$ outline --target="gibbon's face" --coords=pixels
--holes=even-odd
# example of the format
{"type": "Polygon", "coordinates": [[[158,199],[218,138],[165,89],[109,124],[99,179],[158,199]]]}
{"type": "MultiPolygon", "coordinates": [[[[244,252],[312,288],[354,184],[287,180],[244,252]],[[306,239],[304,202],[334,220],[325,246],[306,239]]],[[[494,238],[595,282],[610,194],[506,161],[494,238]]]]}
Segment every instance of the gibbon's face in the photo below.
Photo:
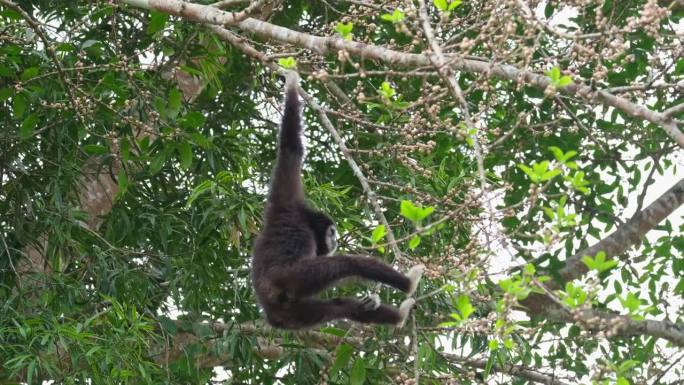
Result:
{"type": "Polygon", "coordinates": [[[337,246],[337,235],[336,228],[333,224],[326,229],[325,238],[325,240],[326,246],[328,250],[328,255],[332,255],[335,251],[337,246]]]}

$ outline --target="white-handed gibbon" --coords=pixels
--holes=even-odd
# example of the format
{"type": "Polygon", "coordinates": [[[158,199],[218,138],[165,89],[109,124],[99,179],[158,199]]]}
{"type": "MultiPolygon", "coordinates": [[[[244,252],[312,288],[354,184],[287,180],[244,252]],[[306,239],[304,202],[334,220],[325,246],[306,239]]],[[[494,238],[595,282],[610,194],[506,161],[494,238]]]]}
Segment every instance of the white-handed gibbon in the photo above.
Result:
{"type": "Polygon", "coordinates": [[[364,323],[392,324],[402,327],[415,301],[411,298],[406,299],[399,308],[381,304],[378,295],[373,295],[362,298],[337,298],[330,300],[316,299],[315,295],[343,278],[355,276],[389,285],[404,292],[409,296],[413,294],[423,272],[424,265],[413,266],[405,276],[380,260],[365,256],[349,255],[331,255],[336,247],[336,229],[333,220],[323,212],[310,208],[306,203],[301,177],[301,170],[304,153],[302,138],[302,122],[298,92],[298,75],[291,71],[286,77],[284,113],[280,129],[276,162],[269,193],[264,212],[264,226],[254,245],[251,268],[251,276],[257,299],[265,314],[265,318],[272,326],[285,329],[302,329],[331,320],[344,318],[364,323]]]}

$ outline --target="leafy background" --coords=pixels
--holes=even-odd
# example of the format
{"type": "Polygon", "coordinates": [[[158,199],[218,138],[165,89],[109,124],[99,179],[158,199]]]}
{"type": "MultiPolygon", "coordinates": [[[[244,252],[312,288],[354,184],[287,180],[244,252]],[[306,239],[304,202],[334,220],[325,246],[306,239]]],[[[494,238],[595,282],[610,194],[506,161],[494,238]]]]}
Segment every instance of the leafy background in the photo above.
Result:
{"type": "MultiPolygon", "coordinates": [[[[658,125],[586,97],[563,92],[577,83],[608,91],[659,112],[683,103],[682,6],[678,1],[596,1],[540,2],[434,1],[424,6],[443,52],[489,63],[505,63],[549,77],[545,89],[526,79],[513,81],[470,71],[450,73],[466,96],[471,123],[449,85],[433,66],[410,68],[329,49],[322,53],[249,35],[238,26],[229,27],[239,43],[227,41],[202,24],[109,1],[0,1],[0,236],[0,383],[232,383],[236,384],[381,383],[544,383],[657,384],[682,380],[681,296],[684,291],[681,211],[675,211],[633,250],[585,256],[583,267],[592,271],[565,280],[560,272],[566,259],[613,232],[658,196],[647,187],[681,185],[682,148],[658,125]],[[391,260],[402,269],[419,262],[428,265],[412,321],[402,331],[340,322],[303,333],[275,331],[260,323],[248,275],[249,249],[260,227],[262,207],[274,157],[282,85],[276,67],[296,67],[303,78],[302,87],[319,105],[305,108],[307,151],[304,178],[310,202],[336,218],[342,251],[391,260]],[[647,319],[675,323],[670,334],[620,328],[629,322],[647,319]],[[580,317],[578,312],[594,309],[626,316],[604,323],[580,317]],[[545,309],[518,306],[533,295],[546,295],[545,309]],[[560,307],[570,319],[543,311],[560,307]],[[545,293],[540,287],[549,281],[555,284],[545,293]],[[368,182],[378,204],[363,186],[368,182]],[[320,119],[323,111],[334,131],[320,119]]],[[[387,47],[406,54],[430,51],[417,1],[358,2],[260,1],[251,17],[303,33],[387,47]]],[[[358,295],[378,288],[353,284],[325,295],[358,295]]],[[[382,288],[382,302],[398,304],[403,296],[382,288]]],[[[242,11],[247,4],[229,1],[227,10],[242,11]]],[[[682,202],[681,189],[670,202],[682,202]]],[[[684,120],[680,108],[673,120],[684,120]]]]}

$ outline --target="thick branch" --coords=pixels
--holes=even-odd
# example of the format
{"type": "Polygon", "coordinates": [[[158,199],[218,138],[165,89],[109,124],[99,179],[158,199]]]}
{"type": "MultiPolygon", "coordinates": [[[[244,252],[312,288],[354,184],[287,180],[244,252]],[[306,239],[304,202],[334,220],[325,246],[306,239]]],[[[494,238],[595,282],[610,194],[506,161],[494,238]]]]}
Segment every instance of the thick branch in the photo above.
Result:
{"type": "MultiPolygon", "coordinates": [[[[328,54],[343,50],[353,55],[368,59],[378,60],[390,64],[412,67],[421,67],[430,66],[434,61],[433,55],[406,53],[372,45],[347,40],[337,37],[321,37],[295,31],[263,21],[252,18],[248,18],[236,23],[237,18],[233,13],[225,12],[213,7],[194,4],[176,0],[119,0],[125,3],[142,8],[150,8],[182,17],[189,20],[221,25],[231,24],[246,32],[252,33],[264,38],[308,49],[320,54],[328,54]]],[[[662,112],[657,112],[605,91],[594,91],[588,86],[580,84],[572,84],[559,90],[569,95],[578,95],[617,109],[633,117],[644,119],[661,127],[680,147],[684,148],[684,135],[678,128],[676,122],[662,112]]],[[[523,80],[534,87],[545,89],[551,84],[551,80],[545,76],[526,71],[521,71],[514,66],[501,64],[491,64],[486,61],[466,59],[457,55],[448,55],[449,65],[454,69],[474,73],[489,74],[512,81],[523,80]]]]}
{"type": "MultiPolygon", "coordinates": [[[[682,179],[650,205],[638,213],[606,238],[568,258],[564,267],[558,273],[566,282],[579,277],[588,271],[587,266],[581,260],[583,256],[594,256],[600,251],[604,251],[607,260],[618,256],[640,241],[654,227],[684,203],[684,179],[682,179]]],[[[615,330],[615,334],[623,336],[648,335],[666,339],[679,346],[684,346],[684,325],[675,324],[668,321],[660,321],[650,320],[636,321],[629,318],[615,314],[593,310],[587,310],[579,314],[576,320],[568,311],[559,307],[546,296],[539,294],[532,294],[526,299],[521,301],[521,305],[525,306],[529,314],[536,315],[543,315],[552,320],[567,322],[582,322],[591,326],[594,321],[602,325],[612,325],[619,320],[620,324],[615,330]]],[[[557,284],[551,283],[547,285],[550,289],[558,288],[557,284]]]]}
{"type": "Polygon", "coordinates": [[[599,251],[603,251],[608,259],[622,254],[642,239],[647,233],[684,203],[684,177],[670,189],[624,224],[618,227],[612,234],[595,244],[577,253],[566,260],[565,265],[559,272],[560,276],[566,281],[578,278],[589,270],[582,260],[582,256],[595,256],[599,251]]]}
{"type": "Polygon", "coordinates": [[[671,322],[667,320],[660,321],[656,320],[634,320],[627,316],[593,309],[583,310],[574,316],[564,309],[555,304],[550,304],[545,307],[543,315],[550,321],[573,323],[581,323],[585,329],[593,331],[602,331],[608,336],[620,336],[624,337],[635,336],[651,336],[664,339],[670,341],[673,345],[680,346],[684,346],[684,325],[671,322]]]}

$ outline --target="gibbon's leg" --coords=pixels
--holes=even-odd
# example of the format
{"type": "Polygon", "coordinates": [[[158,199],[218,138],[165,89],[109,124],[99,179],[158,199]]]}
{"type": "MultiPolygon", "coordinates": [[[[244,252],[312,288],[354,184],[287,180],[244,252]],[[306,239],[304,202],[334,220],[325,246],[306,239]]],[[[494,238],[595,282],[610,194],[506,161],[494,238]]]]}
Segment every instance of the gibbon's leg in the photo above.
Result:
{"type": "Polygon", "coordinates": [[[415,290],[422,274],[424,266],[420,265],[415,266],[405,275],[396,270],[382,261],[369,257],[341,255],[322,258],[311,258],[303,259],[292,265],[280,268],[270,275],[274,285],[287,292],[289,298],[301,298],[313,295],[332,285],[340,279],[352,276],[357,276],[367,279],[380,282],[394,287],[411,295],[415,290]]]}
{"type": "Polygon", "coordinates": [[[304,200],[304,194],[301,179],[301,168],[304,152],[304,148],[301,137],[302,133],[301,108],[297,90],[298,82],[298,75],[290,70],[286,76],[284,112],[279,133],[278,152],[272,180],[269,200],[275,203],[287,203],[294,200],[304,200]]]}
{"type": "Polygon", "coordinates": [[[399,308],[381,304],[380,299],[376,296],[369,296],[360,300],[355,298],[338,298],[328,301],[324,301],[316,299],[303,299],[292,304],[292,321],[302,328],[310,327],[325,322],[344,318],[364,323],[391,324],[402,327],[414,303],[413,299],[407,299],[403,305],[399,308]]]}

